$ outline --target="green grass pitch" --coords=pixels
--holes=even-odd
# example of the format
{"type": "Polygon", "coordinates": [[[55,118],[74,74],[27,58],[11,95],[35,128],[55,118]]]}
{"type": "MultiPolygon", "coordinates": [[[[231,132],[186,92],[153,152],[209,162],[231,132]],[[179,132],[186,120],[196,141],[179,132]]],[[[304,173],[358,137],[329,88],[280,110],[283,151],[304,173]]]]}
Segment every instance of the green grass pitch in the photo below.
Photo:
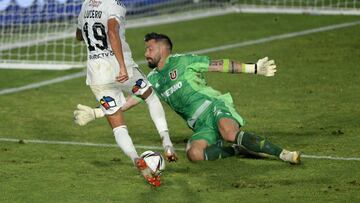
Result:
{"type": "MultiPolygon", "coordinates": [[[[357,160],[339,160],[304,158],[302,165],[294,166],[276,160],[236,157],[210,162],[192,163],[187,160],[184,151],[178,151],[180,158],[177,163],[166,164],[162,186],[155,189],[145,183],[126,156],[117,147],[105,147],[7,142],[0,140],[0,202],[360,202],[360,136],[360,29],[359,25],[253,45],[208,53],[211,58],[230,58],[245,62],[253,62],[265,56],[275,59],[278,69],[276,77],[268,78],[252,75],[236,75],[217,73],[207,73],[208,84],[224,93],[231,92],[238,110],[247,122],[243,129],[268,137],[271,141],[291,150],[300,150],[307,155],[357,158],[357,160]]],[[[96,102],[83,77],[51,85],[11,94],[0,95],[0,138],[101,143],[115,144],[112,132],[104,118],[83,127],[76,126],[72,120],[72,112],[78,103],[95,106],[96,102]]],[[[181,53],[263,38],[348,22],[360,21],[358,16],[322,16],[266,14],[233,14],[170,24],[127,30],[127,38],[137,61],[143,60],[143,35],[154,31],[168,34],[173,39],[175,52],[181,53]]],[[[143,103],[124,114],[135,145],[161,146],[159,137],[143,103]]],[[[0,70],[0,90],[29,84],[79,72],[77,69],[64,71],[44,71],[0,70]]],[[[183,149],[191,132],[177,115],[164,105],[173,142],[177,148],[183,149]]],[[[140,153],[147,149],[139,148],[140,153]]],[[[144,72],[149,71],[142,65],[144,72]]]]}

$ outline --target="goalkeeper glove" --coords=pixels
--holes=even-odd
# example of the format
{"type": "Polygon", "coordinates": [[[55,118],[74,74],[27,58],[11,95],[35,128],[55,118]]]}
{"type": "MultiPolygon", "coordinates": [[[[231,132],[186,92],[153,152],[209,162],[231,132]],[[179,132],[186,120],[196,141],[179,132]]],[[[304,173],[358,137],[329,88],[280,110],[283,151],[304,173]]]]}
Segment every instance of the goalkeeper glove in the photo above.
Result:
{"type": "Polygon", "coordinates": [[[252,73],[261,75],[269,77],[272,76],[274,76],[276,71],[276,66],[274,60],[269,60],[268,57],[264,57],[264,58],[258,60],[256,64],[243,64],[242,70],[244,70],[241,72],[248,73],[252,73]]]}
{"type": "Polygon", "coordinates": [[[94,109],[88,106],[79,104],[78,103],[77,108],[74,112],[74,122],[79,125],[82,126],[86,125],[88,123],[97,118],[103,117],[105,115],[103,111],[99,108],[94,108],[94,109]]]}

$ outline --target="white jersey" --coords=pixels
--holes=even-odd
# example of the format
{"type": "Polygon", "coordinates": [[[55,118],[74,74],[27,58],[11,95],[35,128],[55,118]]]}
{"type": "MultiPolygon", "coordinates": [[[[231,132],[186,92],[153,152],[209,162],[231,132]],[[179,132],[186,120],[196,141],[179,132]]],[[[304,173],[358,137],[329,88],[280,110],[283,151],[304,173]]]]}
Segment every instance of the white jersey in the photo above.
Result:
{"type": "Polygon", "coordinates": [[[107,35],[108,31],[108,27],[107,23],[110,18],[115,18],[118,22],[120,26],[119,31],[125,63],[129,77],[132,77],[132,68],[137,66],[132,57],[131,51],[125,39],[125,20],[126,8],[120,0],[85,0],[82,6],[78,19],[78,28],[82,30],[82,35],[88,49],[87,74],[86,84],[91,85],[100,85],[115,82],[115,77],[119,75],[120,68],[111,47],[109,39],[107,35]]]}

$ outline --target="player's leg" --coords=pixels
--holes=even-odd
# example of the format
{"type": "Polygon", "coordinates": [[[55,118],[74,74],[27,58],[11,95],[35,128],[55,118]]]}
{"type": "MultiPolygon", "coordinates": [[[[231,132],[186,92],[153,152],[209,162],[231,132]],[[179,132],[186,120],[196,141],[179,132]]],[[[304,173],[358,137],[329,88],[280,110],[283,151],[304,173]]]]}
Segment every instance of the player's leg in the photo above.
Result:
{"type": "Polygon", "coordinates": [[[208,144],[206,140],[202,140],[202,139],[200,140],[196,140],[192,141],[190,145],[188,145],[187,150],[187,156],[190,161],[198,161],[205,160],[204,151],[208,146],[208,144]]]}
{"type": "Polygon", "coordinates": [[[193,136],[189,140],[186,148],[188,159],[192,161],[207,160],[215,160],[230,157],[236,154],[235,148],[231,146],[223,146],[223,141],[220,136],[217,130],[213,125],[214,121],[209,109],[209,112],[205,113],[202,117],[197,120],[194,130],[195,132],[193,136]]]}
{"type": "Polygon", "coordinates": [[[164,109],[158,97],[150,85],[146,78],[138,68],[133,68],[133,75],[127,83],[122,84],[122,89],[129,93],[133,94],[144,100],[148,107],[151,118],[155,125],[161,138],[167,160],[172,161],[176,161],[177,157],[170,138],[164,109]]]}
{"type": "Polygon", "coordinates": [[[234,119],[224,118],[220,119],[218,124],[219,126],[219,131],[225,141],[234,142],[241,148],[238,150],[245,149],[249,153],[256,156],[265,157],[274,156],[291,163],[300,163],[300,153],[296,151],[292,152],[284,149],[272,143],[266,139],[258,135],[246,132],[240,130],[239,126],[234,119]]]}
{"type": "Polygon", "coordinates": [[[274,156],[291,163],[300,163],[300,153],[296,151],[292,152],[286,150],[272,143],[268,140],[258,135],[242,131],[239,124],[243,120],[235,118],[241,118],[239,114],[226,105],[224,106],[220,104],[217,106],[217,110],[215,113],[219,132],[225,141],[234,142],[238,145],[240,149],[245,149],[249,153],[257,156],[264,157],[274,156]]]}
{"type": "Polygon", "coordinates": [[[134,146],[131,138],[126,127],[122,111],[120,110],[121,106],[125,103],[125,99],[123,93],[119,91],[119,87],[115,84],[108,84],[106,85],[94,85],[90,86],[93,93],[99,102],[101,108],[105,114],[108,121],[113,131],[116,142],[125,154],[130,157],[133,162],[135,162],[135,159],[139,157],[134,146]]]}
{"type": "Polygon", "coordinates": [[[260,136],[240,130],[236,136],[236,143],[240,146],[241,146],[245,148],[252,154],[264,157],[274,156],[284,161],[295,164],[299,164],[300,163],[300,159],[301,153],[298,151],[289,151],[278,146],[272,143],[266,139],[260,136]]]}
{"type": "Polygon", "coordinates": [[[236,152],[235,151],[234,147],[228,146],[220,146],[216,144],[209,145],[207,141],[208,140],[201,139],[203,140],[195,140],[191,142],[188,146],[186,151],[188,159],[195,162],[196,161],[207,160],[211,161],[212,160],[216,160],[234,156],[236,152]]]}
{"type": "Polygon", "coordinates": [[[150,168],[148,167],[143,159],[139,157],[126,127],[123,114],[120,108],[125,102],[125,98],[120,88],[119,83],[112,83],[114,84],[103,85],[91,86],[91,89],[98,100],[101,106],[101,108],[104,112],[109,123],[113,130],[114,135],[116,142],[125,154],[130,157],[134,164],[139,170],[147,182],[153,185],[159,185],[160,183],[158,179],[152,175],[150,168]]]}
{"type": "MultiPolygon", "coordinates": [[[[240,151],[244,149],[247,153],[258,156],[263,157],[267,157],[272,156],[277,157],[284,161],[296,164],[300,163],[300,152],[296,151],[289,151],[282,148],[274,144],[268,140],[258,135],[242,131],[234,124],[234,120],[225,118],[220,120],[219,125],[219,129],[225,141],[235,142],[239,148],[238,150],[240,151]],[[237,130],[238,129],[237,133],[233,133],[237,130]]],[[[244,152],[239,152],[242,153],[244,152]]]]}

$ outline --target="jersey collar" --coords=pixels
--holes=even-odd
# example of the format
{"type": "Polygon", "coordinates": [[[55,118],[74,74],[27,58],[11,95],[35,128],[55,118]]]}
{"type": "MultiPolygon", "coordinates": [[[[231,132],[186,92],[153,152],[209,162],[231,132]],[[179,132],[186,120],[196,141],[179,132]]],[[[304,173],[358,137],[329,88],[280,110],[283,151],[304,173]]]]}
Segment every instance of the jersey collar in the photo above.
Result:
{"type": "Polygon", "coordinates": [[[169,60],[172,56],[173,55],[169,55],[166,59],[165,63],[162,69],[160,70],[157,68],[156,70],[160,73],[162,73],[166,71],[167,68],[168,70],[168,66],[169,60]]]}

